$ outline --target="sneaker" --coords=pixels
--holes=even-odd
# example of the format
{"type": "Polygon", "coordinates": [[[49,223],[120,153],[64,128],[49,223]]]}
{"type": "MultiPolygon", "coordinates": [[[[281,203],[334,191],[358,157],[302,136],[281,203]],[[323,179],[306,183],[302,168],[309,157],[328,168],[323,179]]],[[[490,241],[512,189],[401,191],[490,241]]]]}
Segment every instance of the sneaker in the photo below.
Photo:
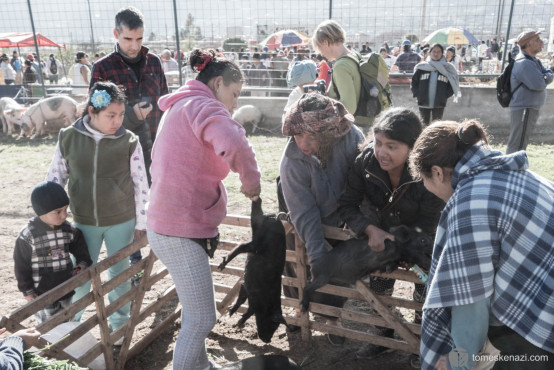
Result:
{"type": "Polygon", "coordinates": [[[356,353],[356,357],[359,359],[372,359],[375,357],[388,350],[388,348],[386,347],[368,343],[361,347],[356,353]]]}
{"type": "Polygon", "coordinates": [[[328,333],[326,336],[330,344],[337,347],[340,347],[344,345],[346,338],[344,337],[328,333]]]}
{"type": "Polygon", "coordinates": [[[131,278],[131,280],[132,286],[137,286],[139,285],[144,272],[144,270],[142,270],[139,272],[131,278]]]}
{"type": "Polygon", "coordinates": [[[222,366],[216,363],[212,360],[209,360],[210,365],[208,369],[221,369],[222,367],[222,366]]]}
{"type": "Polygon", "coordinates": [[[409,361],[411,368],[416,369],[421,369],[420,356],[415,354],[411,354],[409,358],[409,361]]]}

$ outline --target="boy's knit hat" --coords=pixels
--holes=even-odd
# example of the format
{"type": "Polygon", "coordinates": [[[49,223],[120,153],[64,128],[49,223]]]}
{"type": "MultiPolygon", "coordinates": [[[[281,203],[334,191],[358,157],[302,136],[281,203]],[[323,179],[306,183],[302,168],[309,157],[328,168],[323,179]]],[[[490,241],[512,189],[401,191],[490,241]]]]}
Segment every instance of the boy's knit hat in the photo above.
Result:
{"type": "Polygon", "coordinates": [[[32,206],[37,215],[40,216],[65,206],[69,204],[69,199],[63,187],[55,182],[49,181],[45,181],[38,184],[33,190],[31,196],[31,200],[32,206]]]}
{"type": "Polygon", "coordinates": [[[288,71],[286,79],[288,86],[291,87],[313,82],[317,77],[317,67],[315,63],[311,60],[306,60],[293,63],[292,68],[288,71]]]}

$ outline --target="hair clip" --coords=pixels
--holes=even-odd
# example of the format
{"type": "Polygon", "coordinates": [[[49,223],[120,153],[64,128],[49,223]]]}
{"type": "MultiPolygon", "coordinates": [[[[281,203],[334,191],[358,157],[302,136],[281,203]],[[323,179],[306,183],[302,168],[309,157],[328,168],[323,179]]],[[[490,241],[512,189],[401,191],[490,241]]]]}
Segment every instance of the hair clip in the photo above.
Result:
{"type": "Polygon", "coordinates": [[[98,109],[98,108],[102,108],[106,107],[110,104],[111,100],[111,96],[104,90],[96,90],[93,94],[91,98],[91,102],[94,107],[98,109]]]}
{"type": "Polygon", "coordinates": [[[206,68],[206,67],[212,60],[213,59],[211,55],[206,53],[203,53],[201,57],[202,59],[202,63],[198,63],[194,66],[197,71],[200,72],[206,68]]]}
{"type": "Polygon", "coordinates": [[[460,141],[465,144],[470,144],[468,143],[464,140],[462,138],[462,131],[464,127],[463,125],[460,125],[457,131],[457,136],[460,141]]]}

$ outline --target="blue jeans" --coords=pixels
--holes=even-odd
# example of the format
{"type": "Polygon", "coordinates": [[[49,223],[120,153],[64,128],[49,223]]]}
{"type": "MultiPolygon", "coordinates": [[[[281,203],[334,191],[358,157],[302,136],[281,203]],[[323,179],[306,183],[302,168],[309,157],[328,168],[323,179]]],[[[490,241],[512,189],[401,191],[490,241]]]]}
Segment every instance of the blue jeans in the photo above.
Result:
{"type": "MultiPolygon", "coordinates": [[[[103,242],[105,242],[108,257],[117,252],[132,242],[134,236],[135,218],[117,225],[102,227],[74,223],[75,227],[79,228],[82,232],[87,243],[88,249],[93,263],[97,262],[103,242]]],[[[130,307],[130,303],[127,303],[109,317],[110,326],[113,331],[121,326],[129,319],[130,307]]],[[[108,293],[108,297],[110,304],[116,300],[131,289],[131,282],[128,280],[123,283],[108,293]]],[[[126,258],[108,269],[108,277],[110,281],[129,267],[129,260],[126,258]]],[[[91,286],[91,282],[89,281],[76,289],[73,298],[73,303],[90,292],[91,286]]],[[[76,314],[75,319],[79,322],[84,310],[76,314]]]]}

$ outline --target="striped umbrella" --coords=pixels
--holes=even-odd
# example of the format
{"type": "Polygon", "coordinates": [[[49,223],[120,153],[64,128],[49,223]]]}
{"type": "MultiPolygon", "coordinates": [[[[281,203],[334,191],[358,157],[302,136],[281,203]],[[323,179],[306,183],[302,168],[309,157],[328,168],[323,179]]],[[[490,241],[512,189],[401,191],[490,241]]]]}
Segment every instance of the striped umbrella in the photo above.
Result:
{"type": "MultiPolygon", "coordinates": [[[[442,44],[456,45],[467,44],[472,43],[465,34],[464,30],[452,27],[449,27],[441,29],[435,31],[426,37],[423,41],[429,44],[433,44],[437,43],[442,44]]],[[[469,34],[474,38],[473,35],[469,34]]]]}

